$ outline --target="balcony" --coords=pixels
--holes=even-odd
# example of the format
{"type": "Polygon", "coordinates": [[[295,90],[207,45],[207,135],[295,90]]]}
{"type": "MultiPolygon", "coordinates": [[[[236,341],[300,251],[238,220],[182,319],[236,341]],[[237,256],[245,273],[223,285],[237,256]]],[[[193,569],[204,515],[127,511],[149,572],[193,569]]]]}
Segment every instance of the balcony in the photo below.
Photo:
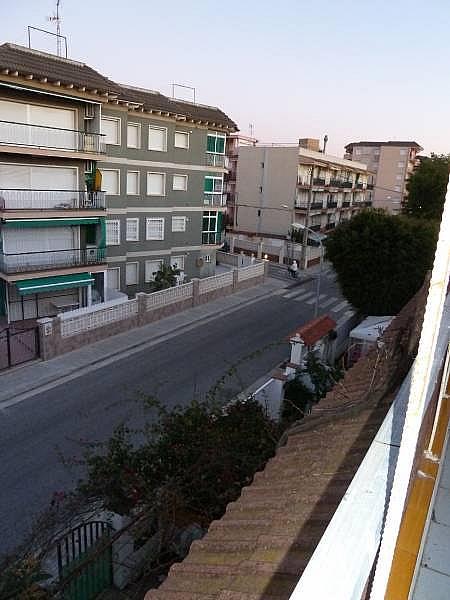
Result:
{"type": "Polygon", "coordinates": [[[345,208],[350,206],[350,201],[343,201],[342,203],[342,207],[345,208]]]}
{"type": "Polygon", "coordinates": [[[309,230],[310,229],[313,231],[320,231],[321,227],[321,225],[319,224],[313,224],[309,226],[309,230]]]}
{"type": "Polygon", "coordinates": [[[336,201],[327,201],[327,208],[337,208],[338,202],[336,201]]]}
{"type": "Polygon", "coordinates": [[[369,190],[373,190],[374,188],[374,184],[370,183],[367,184],[367,189],[369,190]]]}
{"type": "Polygon", "coordinates": [[[106,149],[103,135],[96,133],[90,133],[79,131],[13,122],[0,120],[0,145],[29,147],[50,150],[60,150],[72,152],[99,154],[105,153],[106,149]]]}
{"type": "Polygon", "coordinates": [[[352,188],[353,186],[353,182],[351,181],[344,181],[340,182],[340,187],[345,188],[352,188]]]}
{"type": "Polygon", "coordinates": [[[223,168],[228,166],[228,161],[226,156],[221,154],[207,153],[206,156],[206,165],[209,166],[218,167],[223,168]]]}
{"type": "Polygon", "coordinates": [[[226,205],[226,196],[225,194],[217,193],[204,193],[204,205],[207,206],[222,207],[226,205]]]}
{"type": "Polygon", "coordinates": [[[223,245],[225,232],[202,232],[202,245],[219,245],[217,246],[223,245]]]}
{"type": "MultiPolygon", "coordinates": [[[[310,203],[309,208],[310,210],[317,209],[322,209],[323,207],[323,202],[314,201],[310,203]]],[[[307,210],[308,208],[308,203],[306,202],[300,202],[302,203],[297,203],[295,204],[295,208],[299,210],[307,210]]]]}
{"type": "Polygon", "coordinates": [[[372,205],[372,201],[366,201],[363,203],[365,207],[371,207],[372,205]]]}
{"type": "Polygon", "coordinates": [[[308,187],[310,186],[310,182],[306,179],[298,179],[297,184],[300,187],[308,187]]]}
{"type": "Polygon", "coordinates": [[[362,183],[357,183],[355,187],[360,190],[364,189],[364,184],[362,183]]]}
{"type": "Polygon", "coordinates": [[[332,187],[340,187],[342,182],[338,179],[330,179],[329,186],[332,187]]]}
{"type": "Polygon", "coordinates": [[[325,184],[325,178],[314,178],[313,180],[313,184],[315,185],[319,185],[324,186],[325,184]]]}
{"type": "Polygon", "coordinates": [[[82,249],[55,250],[51,251],[23,253],[19,254],[0,254],[0,272],[7,274],[13,274],[38,271],[61,269],[73,267],[95,265],[105,263],[106,249],[104,248],[91,247],[82,249]]]}
{"type": "Polygon", "coordinates": [[[335,228],[336,226],[336,222],[328,222],[326,226],[326,230],[331,230],[335,228]]]}
{"type": "Polygon", "coordinates": [[[100,210],[105,209],[105,192],[100,192],[53,190],[11,189],[0,189],[0,210],[100,210]]]}

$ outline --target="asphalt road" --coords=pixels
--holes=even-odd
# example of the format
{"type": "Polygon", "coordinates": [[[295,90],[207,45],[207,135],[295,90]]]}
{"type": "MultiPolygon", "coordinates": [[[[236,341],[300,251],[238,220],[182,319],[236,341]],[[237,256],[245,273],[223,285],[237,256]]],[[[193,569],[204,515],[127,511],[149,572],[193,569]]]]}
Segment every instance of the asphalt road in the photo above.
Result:
{"type": "MultiPolygon", "coordinates": [[[[220,395],[226,401],[269,371],[289,354],[289,346],[284,339],[289,333],[312,317],[314,306],[301,299],[307,292],[314,298],[315,282],[311,281],[279,295],[275,295],[209,322],[150,348],[129,356],[27,399],[0,412],[0,455],[2,459],[0,473],[0,553],[8,551],[21,540],[38,512],[48,506],[54,492],[72,489],[83,474],[83,467],[75,464],[83,455],[86,443],[105,440],[120,422],[139,427],[150,416],[143,407],[142,394],[156,395],[167,407],[187,403],[195,396],[201,397],[228,371],[231,365],[238,364],[237,375],[227,379],[220,395]],[[252,359],[243,359],[263,348],[252,359]]],[[[335,305],[339,307],[343,300],[331,274],[322,281],[322,303],[328,302],[328,311],[335,305]]],[[[337,319],[340,315],[337,310],[333,316],[337,319]]]]}

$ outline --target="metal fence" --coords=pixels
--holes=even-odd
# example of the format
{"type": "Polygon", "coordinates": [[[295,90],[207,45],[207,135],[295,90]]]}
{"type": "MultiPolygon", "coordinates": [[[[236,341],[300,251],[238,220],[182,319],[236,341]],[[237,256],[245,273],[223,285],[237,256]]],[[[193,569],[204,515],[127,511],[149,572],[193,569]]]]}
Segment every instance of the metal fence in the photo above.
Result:
{"type": "Polygon", "coordinates": [[[0,371],[32,360],[39,356],[39,336],[37,326],[31,326],[26,328],[16,329],[13,325],[0,331],[0,371]]]}
{"type": "Polygon", "coordinates": [[[5,210],[53,210],[76,209],[105,209],[105,192],[94,192],[75,190],[71,191],[67,190],[46,190],[24,189],[0,189],[0,209],[5,210]]]}
{"type": "Polygon", "coordinates": [[[49,269],[98,264],[105,262],[105,248],[90,247],[92,248],[56,250],[15,254],[0,254],[0,270],[4,273],[18,273],[32,271],[37,271],[49,269]]]}

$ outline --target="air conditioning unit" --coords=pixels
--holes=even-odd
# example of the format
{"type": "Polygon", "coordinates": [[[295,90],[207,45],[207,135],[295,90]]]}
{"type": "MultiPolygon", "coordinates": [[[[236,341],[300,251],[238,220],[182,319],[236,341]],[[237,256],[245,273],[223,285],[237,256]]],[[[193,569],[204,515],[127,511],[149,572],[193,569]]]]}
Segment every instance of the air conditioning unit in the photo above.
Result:
{"type": "Polygon", "coordinates": [[[93,104],[87,104],[85,107],[85,113],[84,118],[87,119],[94,119],[95,117],[95,105],[93,104]]]}
{"type": "Polygon", "coordinates": [[[97,247],[92,245],[87,245],[86,248],[86,252],[87,262],[96,262],[97,258],[97,247]]]}

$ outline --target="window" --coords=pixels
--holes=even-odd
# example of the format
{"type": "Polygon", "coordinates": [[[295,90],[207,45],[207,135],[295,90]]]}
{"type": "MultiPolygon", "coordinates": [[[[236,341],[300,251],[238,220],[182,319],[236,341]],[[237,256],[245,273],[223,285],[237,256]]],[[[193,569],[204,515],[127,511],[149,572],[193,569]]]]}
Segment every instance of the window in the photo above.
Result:
{"type": "Polygon", "coordinates": [[[126,263],[126,284],[127,286],[132,285],[137,285],[138,283],[138,269],[139,265],[138,262],[128,262],[130,263],[126,263]]]}
{"type": "Polygon", "coordinates": [[[146,240],[164,240],[164,218],[146,218],[146,240]]]}
{"type": "Polygon", "coordinates": [[[189,133],[187,132],[175,131],[174,146],[177,148],[188,149],[189,147],[189,133]]]}
{"type": "Polygon", "coordinates": [[[394,188],[396,192],[400,192],[401,191],[401,187],[397,185],[394,187],[394,188]]]}
{"type": "Polygon", "coordinates": [[[167,128],[163,127],[149,126],[149,130],[148,149],[158,151],[167,151],[167,128]]]}
{"type": "Polygon", "coordinates": [[[126,218],[126,241],[139,241],[139,218],[126,218]]]}
{"type": "Polygon", "coordinates": [[[121,119],[119,118],[103,117],[101,120],[101,132],[105,135],[104,140],[106,144],[120,145],[120,133],[121,119]]]}
{"type": "Polygon", "coordinates": [[[185,257],[183,256],[175,256],[171,257],[170,262],[171,267],[176,268],[183,272],[184,268],[184,265],[185,257]]]}
{"type": "Polygon", "coordinates": [[[397,176],[396,174],[396,179],[397,181],[401,181],[403,178],[403,176],[398,174],[397,176]]]}
{"type": "Polygon", "coordinates": [[[404,162],[398,162],[397,165],[398,168],[404,168],[405,164],[404,162]]]}
{"type": "Polygon", "coordinates": [[[147,175],[147,195],[161,196],[165,195],[165,173],[150,173],[150,171],[147,175]]]}
{"type": "Polygon", "coordinates": [[[180,191],[187,191],[187,187],[188,177],[187,175],[173,175],[173,190],[180,191]]]}
{"type": "Polygon", "coordinates": [[[141,142],[141,125],[133,123],[127,123],[127,148],[140,148],[141,142]]]}
{"type": "Polygon", "coordinates": [[[120,288],[120,267],[115,267],[113,268],[108,268],[107,271],[107,288],[119,290],[120,288]]]}
{"type": "Polygon", "coordinates": [[[205,176],[204,189],[205,193],[222,193],[223,189],[223,177],[205,176]]]}
{"type": "Polygon", "coordinates": [[[226,135],[215,132],[208,132],[207,137],[207,152],[221,154],[225,154],[225,145],[226,135]]]}
{"type": "Polygon", "coordinates": [[[120,195],[120,174],[118,170],[101,169],[102,177],[102,188],[107,195],[120,195]]]}
{"type": "Polygon", "coordinates": [[[203,258],[205,263],[210,263],[211,261],[211,255],[204,255],[204,257],[203,258]]]}
{"type": "Polygon", "coordinates": [[[206,211],[203,213],[202,224],[202,244],[215,244],[217,240],[217,236],[218,214],[216,211],[206,211]]]}
{"type": "Polygon", "coordinates": [[[106,242],[107,246],[120,245],[120,221],[117,219],[112,220],[108,219],[106,221],[106,242]]]}
{"type": "Polygon", "coordinates": [[[156,273],[161,269],[162,262],[161,260],[157,260],[155,261],[145,261],[145,282],[149,282],[154,281],[156,273]]]}
{"type": "Polygon", "coordinates": [[[127,171],[127,195],[139,195],[139,172],[137,171],[127,171]]]}
{"type": "Polygon", "coordinates": [[[175,216],[173,217],[172,218],[172,232],[185,232],[186,230],[186,217],[184,216],[175,216]]]}
{"type": "Polygon", "coordinates": [[[400,149],[400,155],[402,156],[406,156],[408,151],[407,149],[400,149]]]}

